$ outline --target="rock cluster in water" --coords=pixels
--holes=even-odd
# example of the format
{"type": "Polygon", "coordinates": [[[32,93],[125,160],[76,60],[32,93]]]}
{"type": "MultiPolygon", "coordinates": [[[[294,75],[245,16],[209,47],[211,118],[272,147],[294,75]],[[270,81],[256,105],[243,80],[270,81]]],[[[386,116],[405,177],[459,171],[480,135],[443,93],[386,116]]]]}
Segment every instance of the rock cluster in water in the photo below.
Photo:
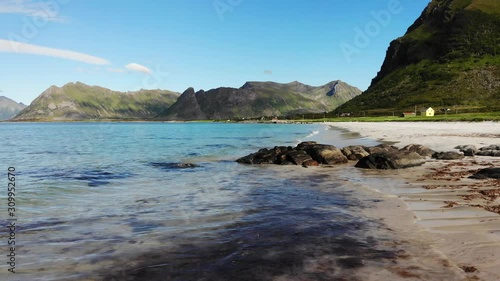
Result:
{"type": "Polygon", "coordinates": [[[500,157],[500,145],[491,145],[489,146],[480,148],[476,155],[485,156],[487,156],[500,157]]]}
{"type": "Polygon", "coordinates": [[[456,147],[460,152],[453,151],[443,152],[436,152],[424,146],[416,144],[407,145],[401,149],[395,146],[384,144],[371,147],[358,145],[345,147],[340,149],[332,145],[319,144],[311,141],[312,142],[303,142],[295,147],[278,146],[271,149],[265,148],[235,161],[245,164],[266,164],[289,165],[301,165],[305,167],[323,165],[332,165],[348,163],[350,161],[357,161],[355,167],[369,169],[399,169],[412,167],[421,165],[425,163],[428,156],[438,160],[452,160],[461,159],[467,156],[483,155],[490,156],[500,156],[500,145],[494,145],[478,149],[472,145],[465,145],[456,147]]]}

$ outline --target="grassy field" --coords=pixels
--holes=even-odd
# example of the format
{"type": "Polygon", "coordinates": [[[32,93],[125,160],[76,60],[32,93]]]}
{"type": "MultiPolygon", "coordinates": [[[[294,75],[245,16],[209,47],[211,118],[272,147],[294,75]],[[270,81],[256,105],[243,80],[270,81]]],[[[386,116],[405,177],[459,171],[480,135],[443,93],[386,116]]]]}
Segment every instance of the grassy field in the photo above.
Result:
{"type": "Polygon", "coordinates": [[[488,112],[486,113],[468,113],[458,114],[438,115],[431,117],[420,116],[410,117],[396,117],[392,116],[372,117],[348,117],[332,118],[310,119],[297,119],[294,121],[309,122],[421,122],[425,121],[430,122],[438,122],[442,121],[446,122],[461,121],[500,121],[500,112],[488,112]]]}

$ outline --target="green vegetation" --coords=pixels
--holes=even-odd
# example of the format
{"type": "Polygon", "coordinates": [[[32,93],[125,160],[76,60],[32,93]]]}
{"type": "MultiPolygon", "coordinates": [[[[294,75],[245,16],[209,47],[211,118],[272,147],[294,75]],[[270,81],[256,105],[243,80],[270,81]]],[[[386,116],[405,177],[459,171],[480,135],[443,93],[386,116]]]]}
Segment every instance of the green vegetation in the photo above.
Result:
{"type": "Polygon", "coordinates": [[[181,94],[163,90],[145,90],[123,93],[96,86],[89,86],[79,82],[66,84],[62,87],[52,86],[33,101],[31,105],[16,116],[12,121],[135,121],[148,120],[152,121],[171,120],[217,120],[240,119],[263,116],[281,116],[292,113],[311,112],[323,112],[332,110],[341,104],[360,94],[360,90],[341,81],[333,81],[323,86],[314,87],[295,82],[284,84],[269,82],[249,82],[239,89],[231,88],[221,88],[210,90],[206,92],[202,90],[196,93],[192,87],[181,94]]]}
{"type": "Polygon", "coordinates": [[[438,115],[431,117],[420,116],[410,117],[385,116],[371,117],[341,117],[331,118],[309,119],[302,119],[298,118],[294,121],[311,122],[437,122],[441,121],[446,122],[456,122],[460,121],[464,122],[481,121],[500,121],[500,111],[496,112],[474,113],[449,114],[445,115],[438,115]]]}
{"type": "Polygon", "coordinates": [[[282,116],[312,112],[321,113],[332,110],[361,93],[360,90],[341,81],[333,81],[325,85],[315,87],[296,82],[284,84],[271,82],[248,82],[240,88],[221,88],[194,93],[194,89],[189,89],[182,94],[177,101],[164,113],[160,119],[169,120],[198,120],[202,119],[221,120],[251,118],[263,116],[282,116]]]}
{"type": "Polygon", "coordinates": [[[500,1],[494,0],[433,0],[423,14],[408,30],[406,35],[392,42],[381,70],[366,92],[340,107],[336,112],[379,111],[395,111],[410,110],[416,107],[462,106],[484,108],[484,111],[492,111],[500,106],[500,26],[500,1]]]}
{"type": "Polygon", "coordinates": [[[135,92],[129,92],[125,93],[112,91],[105,88],[94,86],[89,86],[82,83],[69,83],[61,88],[53,86],[48,89],[33,101],[31,105],[19,113],[13,120],[18,121],[60,121],[83,120],[145,120],[154,118],[173,104],[179,95],[173,92],[161,90],[142,90],[135,92]]]}

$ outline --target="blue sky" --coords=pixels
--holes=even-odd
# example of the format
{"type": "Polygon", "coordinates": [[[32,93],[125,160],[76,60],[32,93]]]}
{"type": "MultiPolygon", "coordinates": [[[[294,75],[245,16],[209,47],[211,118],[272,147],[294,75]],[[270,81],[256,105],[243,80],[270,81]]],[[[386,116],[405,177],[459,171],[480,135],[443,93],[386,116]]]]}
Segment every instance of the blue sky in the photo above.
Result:
{"type": "Polygon", "coordinates": [[[208,89],[222,86],[239,87],[247,81],[264,81],[289,82],[296,80],[315,86],[339,79],[365,90],[379,70],[390,42],[403,34],[421,13],[429,1],[422,0],[190,0],[0,0],[0,94],[28,104],[49,86],[78,81],[92,85],[98,85],[120,91],[161,88],[181,92],[187,88],[208,89]]]}

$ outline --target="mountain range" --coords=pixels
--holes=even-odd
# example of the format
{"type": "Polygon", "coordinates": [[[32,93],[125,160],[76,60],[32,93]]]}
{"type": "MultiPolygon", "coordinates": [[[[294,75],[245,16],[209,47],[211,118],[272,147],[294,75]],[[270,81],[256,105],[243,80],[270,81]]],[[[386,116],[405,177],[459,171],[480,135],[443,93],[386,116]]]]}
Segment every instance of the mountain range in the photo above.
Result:
{"type": "Polygon", "coordinates": [[[422,107],[426,106],[443,107],[456,106],[469,107],[500,108],[500,0],[432,0],[418,19],[409,27],[405,35],[391,42],[381,69],[373,80],[367,91],[340,107],[337,112],[368,111],[402,109],[410,109],[417,105],[422,107]]]}
{"type": "Polygon", "coordinates": [[[270,82],[248,82],[239,88],[219,88],[206,91],[201,90],[196,93],[193,88],[187,89],[171,107],[162,114],[161,119],[170,120],[204,120],[208,119],[215,120],[221,119],[252,118],[263,116],[284,116],[305,113],[328,112],[351,99],[361,94],[361,90],[341,81],[333,81],[322,86],[317,87],[306,85],[295,81],[285,84],[270,82]]]}
{"type": "Polygon", "coordinates": [[[300,113],[325,112],[330,111],[361,93],[360,90],[341,81],[334,81],[322,86],[315,87],[296,82],[285,84],[270,82],[247,82],[240,88],[219,88],[206,91],[201,90],[196,93],[193,88],[187,89],[182,95],[178,93],[164,90],[145,90],[123,93],[96,86],[89,86],[80,82],[67,84],[62,87],[52,86],[45,91],[16,116],[11,120],[16,121],[69,121],[92,120],[178,120],[182,121],[193,120],[251,118],[263,116],[282,116],[300,113]]]}
{"type": "Polygon", "coordinates": [[[90,86],[79,82],[66,84],[62,87],[52,86],[46,90],[31,103],[31,104],[12,119],[14,121],[68,121],[91,120],[148,120],[156,117],[164,111],[178,99],[179,93],[163,90],[141,90],[133,92],[119,92],[97,86],[90,86]]]}
{"type": "Polygon", "coordinates": [[[0,121],[5,120],[7,120],[13,117],[26,107],[24,104],[15,102],[15,101],[4,96],[0,96],[0,121]]]}
{"type": "Polygon", "coordinates": [[[114,119],[121,120],[211,120],[250,118],[265,116],[286,116],[309,113],[321,113],[332,110],[336,113],[365,111],[384,114],[395,111],[426,107],[445,108],[453,106],[491,111],[500,110],[500,0],[432,0],[419,17],[408,29],[405,35],[391,42],[388,48],[384,62],[369,88],[363,94],[359,89],[340,81],[334,81],[318,87],[306,85],[296,81],[285,84],[270,82],[248,82],[239,88],[222,87],[205,91],[189,88],[181,94],[164,90],[143,90],[125,93],[79,83],[70,83],[61,87],[51,86],[15,117],[13,121],[102,120],[114,119]]]}

